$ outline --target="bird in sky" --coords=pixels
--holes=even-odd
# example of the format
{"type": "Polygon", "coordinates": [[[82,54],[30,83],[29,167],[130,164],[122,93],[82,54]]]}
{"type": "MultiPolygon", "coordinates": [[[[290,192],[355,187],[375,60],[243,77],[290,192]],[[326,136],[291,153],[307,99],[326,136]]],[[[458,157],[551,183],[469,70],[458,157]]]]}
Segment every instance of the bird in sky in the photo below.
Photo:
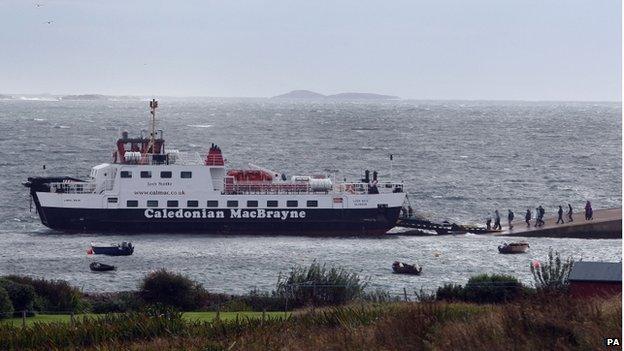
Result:
{"type": "Polygon", "coordinates": [[[46,24],[50,25],[55,21],[51,20],[49,21],[43,22],[46,24]]]}
{"type": "Polygon", "coordinates": [[[41,4],[38,3],[34,5],[38,8],[43,6],[45,5],[41,4]]]}

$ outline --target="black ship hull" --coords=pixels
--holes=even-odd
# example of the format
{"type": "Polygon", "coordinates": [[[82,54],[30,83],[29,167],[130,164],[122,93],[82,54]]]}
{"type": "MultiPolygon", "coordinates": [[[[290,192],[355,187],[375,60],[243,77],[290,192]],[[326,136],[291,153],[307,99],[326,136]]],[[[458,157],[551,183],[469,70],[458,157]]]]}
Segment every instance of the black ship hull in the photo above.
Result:
{"type": "Polygon", "coordinates": [[[388,207],[360,209],[252,209],[144,209],[94,209],[42,207],[36,206],[43,225],[55,230],[70,232],[153,233],[192,233],[246,235],[301,235],[324,236],[351,235],[382,235],[395,226],[399,217],[400,207],[388,207]]]}

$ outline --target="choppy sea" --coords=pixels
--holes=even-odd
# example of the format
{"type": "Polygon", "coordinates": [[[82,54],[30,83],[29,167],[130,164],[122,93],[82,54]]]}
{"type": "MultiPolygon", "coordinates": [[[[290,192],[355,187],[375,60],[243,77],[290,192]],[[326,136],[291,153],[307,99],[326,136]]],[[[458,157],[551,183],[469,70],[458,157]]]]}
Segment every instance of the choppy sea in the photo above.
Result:
{"type": "MultiPolygon", "coordinates": [[[[204,154],[212,142],[221,146],[230,167],[245,167],[249,162],[292,175],[316,174],[338,169],[337,177],[355,179],[366,169],[379,171],[381,177],[404,181],[415,211],[432,219],[481,224],[492,211],[512,209],[518,214],[541,204],[552,214],[558,205],[570,203],[580,212],[586,200],[591,200],[595,208],[621,207],[622,132],[620,103],[397,101],[371,102],[281,101],[266,99],[161,99],[158,114],[168,147],[204,154]]],[[[143,274],[160,267],[182,272],[203,283],[210,291],[243,293],[255,288],[268,291],[274,287],[278,274],[297,264],[307,264],[313,261],[348,267],[370,280],[370,286],[393,291],[434,288],[445,282],[464,283],[473,273],[510,273],[531,284],[529,267],[531,260],[544,258],[550,247],[576,259],[621,261],[621,240],[601,240],[530,238],[531,251],[524,255],[498,255],[499,238],[471,235],[437,237],[337,238],[174,235],[103,235],[96,233],[73,235],[54,232],[41,225],[34,211],[30,213],[28,191],[20,184],[32,175],[68,175],[85,178],[92,166],[110,160],[115,141],[122,130],[137,132],[148,127],[147,101],[0,101],[0,274],[19,274],[67,280],[87,291],[114,291],[135,289],[143,274]],[[91,273],[86,249],[91,242],[108,243],[131,240],[136,248],[134,256],[100,259],[119,266],[114,273],[91,273]],[[395,260],[417,262],[425,268],[421,277],[391,275],[390,264],[395,260]]]]}

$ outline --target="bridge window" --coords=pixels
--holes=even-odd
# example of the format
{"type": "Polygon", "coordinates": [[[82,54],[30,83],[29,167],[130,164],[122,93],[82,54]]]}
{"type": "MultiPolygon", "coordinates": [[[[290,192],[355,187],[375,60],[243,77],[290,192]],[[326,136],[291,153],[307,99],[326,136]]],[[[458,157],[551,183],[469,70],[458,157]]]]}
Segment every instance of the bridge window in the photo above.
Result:
{"type": "Polygon", "coordinates": [[[138,201],[136,200],[127,200],[127,207],[138,207],[138,201]]]}
{"type": "Polygon", "coordinates": [[[218,207],[219,205],[217,200],[208,200],[207,203],[207,207],[218,207]]]}
{"type": "Polygon", "coordinates": [[[147,200],[147,207],[158,207],[158,200],[147,200]]]}
{"type": "Polygon", "coordinates": [[[247,200],[247,207],[258,207],[258,201],[253,200],[249,200],[248,202],[247,200]]]}
{"type": "Polygon", "coordinates": [[[187,203],[187,207],[198,207],[199,204],[197,200],[188,200],[187,203]]]}
{"type": "Polygon", "coordinates": [[[120,173],[120,177],[123,178],[132,178],[132,172],[130,171],[121,171],[120,173]]]}
{"type": "Polygon", "coordinates": [[[192,172],[190,171],[183,171],[180,173],[180,177],[184,179],[188,179],[192,178],[192,172]]]}
{"type": "Polygon", "coordinates": [[[278,201],[276,200],[268,200],[267,203],[267,207],[278,207],[278,201]]]}
{"type": "Polygon", "coordinates": [[[140,173],[140,177],[143,178],[151,178],[152,176],[151,171],[141,171],[140,173]]]}
{"type": "Polygon", "coordinates": [[[306,202],[306,206],[309,207],[318,207],[318,201],[316,200],[309,200],[306,202]]]}
{"type": "Polygon", "coordinates": [[[172,172],[170,171],[161,171],[160,173],[160,177],[163,178],[172,178],[172,172]]]}
{"type": "Polygon", "coordinates": [[[288,206],[286,207],[298,207],[298,201],[294,200],[288,200],[286,205],[288,206]]]}
{"type": "Polygon", "coordinates": [[[114,197],[110,197],[107,199],[108,203],[118,203],[118,198],[114,197]]]}
{"type": "Polygon", "coordinates": [[[168,200],[167,203],[167,207],[178,207],[178,201],[176,200],[168,200]]]}
{"type": "Polygon", "coordinates": [[[227,203],[227,207],[238,207],[238,201],[234,200],[228,200],[227,203]]]}

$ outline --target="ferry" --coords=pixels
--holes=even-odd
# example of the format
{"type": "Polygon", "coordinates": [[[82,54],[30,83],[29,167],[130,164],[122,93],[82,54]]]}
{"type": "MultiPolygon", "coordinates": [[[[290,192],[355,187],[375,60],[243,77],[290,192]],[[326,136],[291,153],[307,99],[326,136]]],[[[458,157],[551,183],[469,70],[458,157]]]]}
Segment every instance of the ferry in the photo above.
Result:
{"type": "Polygon", "coordinates": [[[46,177],[31,177],[23,184],[28,188],[42,224],[55,230],[70,232],[112,232],[133,233],[150,232],[165,233],[188,232],[219,234],[336,235],[382,235],[395,226],[406,197],[402,182],[380,182],[377,172],[364,171],[364,178],[354,181],[337,181],[329,175],[297,175],[288,177],[284,174],[251,164],[248,169],[228,169],[220,147],[213,143],[206,155],[185,153],[166,148],[162,130],[156,130],[156,110],[159,102],[153,99],[150,103],[151,126],[138,137],[129,137],[127,132],[123,132],[114,149],[111,162],[94,166],[86,180],[68,176],[46,177]]]}

